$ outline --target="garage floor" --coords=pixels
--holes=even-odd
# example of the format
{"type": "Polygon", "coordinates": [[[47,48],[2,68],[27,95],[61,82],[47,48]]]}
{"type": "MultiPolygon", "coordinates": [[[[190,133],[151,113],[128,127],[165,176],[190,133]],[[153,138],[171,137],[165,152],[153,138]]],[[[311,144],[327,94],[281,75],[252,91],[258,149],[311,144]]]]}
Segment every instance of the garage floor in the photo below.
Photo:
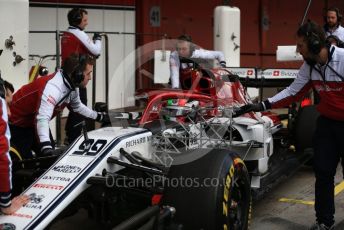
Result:
{"type": "MultiPolygon", "coordinates": [[[[311,224],[315,223],[315,215],[313,203],[314,199],[314,183],[315,181],[312,169],[313,168],[304,166],[292,177],[283,182],[266,195],[264,199],[258,201],[253,204],[251,227],[252,230],[307,230],[311,224]]],[[[344,229],[344,192],[342,191],[344,188],[344,183],[342,179],[342,175],[341,168],[338,168],[336,178],[336,192],[339,193],[335,196],[336,210],[336,229],[344,229]]]]}
{"type": "MultiPolygon", "coordinates": [[[[269,192],[262,200],[254,202],[253,206],[251,224],[250,230],[307,230],[310,225],[314,222],[314,210],[312,202],[314,201],[314,179],[313,172],[311,167],[304,166],[295,174],[290,178],[286,180],[269,192]]],[[[81,210],[77,214],[62,221],[56,223],[51,229],[57,230],[78,229],[94,229],[98,226],[89,220],[87,220],[87,216],[85,211],[81,210]]],[[[336,178],[336,192],[337,194],[335,198],[336,204],[336,229],[344,229],[344,183],[342,180],[342,175],[341,168],[338,168],[336,178]]]]}

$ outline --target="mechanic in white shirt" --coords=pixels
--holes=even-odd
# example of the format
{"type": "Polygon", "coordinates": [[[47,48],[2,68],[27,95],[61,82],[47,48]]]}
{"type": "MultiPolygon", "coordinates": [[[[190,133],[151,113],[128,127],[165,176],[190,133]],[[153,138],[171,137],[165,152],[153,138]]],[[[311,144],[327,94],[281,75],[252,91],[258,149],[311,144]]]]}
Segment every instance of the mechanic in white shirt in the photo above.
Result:
{"type": "Polygon", "coordinates": [[[181,67],[180,57],[193,58],[216,59],[218,60],[221,66],[225,67],[226,65],[224,54],[220,51],[215,51],[200,49],[196,49],[195,43],[193,45],[192,38],[188,35],[182,35],[177,38],[176,51],[172,52],[170,58],[170,72],[171,84],[172,88],[180,88],[180,82],[179,78],[180,70],[181,69],[187,68],[187,64],[183,63],[181,67]]]}
{"type": "Polygon", "coordinates": [[[325,34],[326,32],[326,37],[333,35],[337,37],[342,41],[344,42],[344,28],[340,25],[342,17],[338,8],[334,7],[332,7],[327,9],[326,18],[326,20],[325,18],[326,23],[324,26],[325,34]]]}
{"type": "Polygon", "coordinates": [[[253,111],[257,112],[272,108],[280,108],[288,105],[300,99],[312,88],[316,90],[320,97],[320,101],[316,108],[320,114],[316,124],[316,130],[313,137],[313,147],[314,151],[313,162],[313,167],[316,179],[315,186],[315,200],[316,222],[309,230],[334,230],[334,224],[335,205],[334,200],[334,178],[339,161],[344,159],[344,153],[343,149],[344,137],[343,133],[344,127],[344,49],[331,45],[326,44],[325,34],[322,28],[318,25],[312,22],[307,22],[300,27],[297,32],[297,49],[305,61],[299,70],[297,77],[290,86],[285,89],[274,96],[262,102],[253,104],[246,104],[236,111],[236,116],[245,113],[253,111]]]}
{"type": "Polygon", "coordinates": [[[32,157],[31,149],[37,153],[44,156],[51,155],[57,155],[60,149],[54,150],[54,142],[51,136],[49,126],[49,121],[53,118],[66,107],[81,115],[86,118],[92,119],[101,122],[105,122],[109,121],[108,115],[104,113],[100,113],[93,110],[81,103],[79,93],[79,88],[86,87],[92,75],[94,61],[90,56],[73,54],[67,58],[63,64],[62,69],[48,76],[40,78],[28,84],[23,86],[13,95],[13,99],[10,106],[11,112],[10,120],[11,140],[11,146],[15,148],[20,153],[23,158],[28,158],[32,157]]]}

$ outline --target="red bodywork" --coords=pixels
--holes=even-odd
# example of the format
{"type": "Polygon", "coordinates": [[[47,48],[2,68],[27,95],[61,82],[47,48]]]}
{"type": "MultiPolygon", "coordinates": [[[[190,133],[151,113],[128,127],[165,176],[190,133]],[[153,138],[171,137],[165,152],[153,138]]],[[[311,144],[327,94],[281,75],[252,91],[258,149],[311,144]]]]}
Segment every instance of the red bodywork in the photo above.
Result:
{"type": "MultiPolygon", "coordinates": [[[[238,77],[231,74],[228,70],[219,68],[217,69],[201,69],[187,68],[180,71],[180,78],[182,90],[176,89],[162,89],[141,91],[139,95],[144,95],[148,102],[141,118],[139,124],[143,124],[160,118],[160,114],[161,108],[167,105],[167,100],[174,99],[182,100],[184,105],[186,101],[199,101],[199,107],[207,107],[216,108],[219,106],[240,106],[251,102],[249,97],[238,77]]],[[[277,114],[269,112],[264,115],[270,118],[274,125],[281,123],[277,115],[277,114]]],[[[253,112],[242,115],[250,118],[257,119],[257,115],[253,112]]],[[[217,115],[217,109],[213,109],[213,111],[208,113],[209,117],[217,115]]]]}

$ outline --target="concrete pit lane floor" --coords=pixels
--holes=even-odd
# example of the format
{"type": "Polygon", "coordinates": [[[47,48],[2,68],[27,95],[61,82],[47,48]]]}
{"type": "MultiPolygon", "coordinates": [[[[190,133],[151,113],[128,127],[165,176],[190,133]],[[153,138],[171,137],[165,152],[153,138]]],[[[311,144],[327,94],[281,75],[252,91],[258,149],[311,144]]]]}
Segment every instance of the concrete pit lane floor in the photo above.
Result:
{"type": "MultiPolygon", "coordinates": [[[[291,177],[285,180],[275,187],[265,195],[263,199],[253,202],[252,217],[250,226],[250,230],[306,230],[315,222],[314,201],[314,176],[312,168],[308,166],[304,166],[291,177]]],[[[74,215],[58,222],[51,227],[50,230],[85,229],[97,229],[98,226],[92,221],[87,219],[87,212],[84,210],[80,210],[74,215]]],[[[344,229],[344,185],[341,166],[338,166],[335,182],[336,186],[335,197],[336,213],[335,217],[336,221],[335,229],[344,229]]]]}
{"type": "MultiPolygon", "coordinates": [[[[251,226],[250,230],[306,230],[315,222],[314,199],[314,187],[315,179],[312,167],[307,166],[303,166],[295,174],[278,185],[265,195],[264,198],[253,203],[251,226]]],[[[335,229],[344,229],[344,185],[342,169],[339,165],[335,180],[335,206],[336,210],[335,219],[336,220],[335,229]]]]}

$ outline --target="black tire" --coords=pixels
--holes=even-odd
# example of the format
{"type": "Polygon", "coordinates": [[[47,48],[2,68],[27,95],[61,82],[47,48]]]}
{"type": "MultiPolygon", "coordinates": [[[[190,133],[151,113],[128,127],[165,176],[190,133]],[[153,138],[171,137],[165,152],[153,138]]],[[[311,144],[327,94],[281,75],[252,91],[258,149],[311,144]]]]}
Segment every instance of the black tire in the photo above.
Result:
{"type": "Polygon", "coordinates": [[[316,109],[316,105],[311,105],[309,106],[303,107],[299,109],[295,122],[294,130],[295,138],[295,145],[296,149],[298,152],[302,152],[307,149],[312,148],[312,141],[316,126],[316,122],[319,115],[318,111],[316,109]]]}
{"type": "Polygon", "coordinates": [[[248,229],[248,224],[250,217],[251,203],[250,182],[248,173],[243,161],[234,153],[227,150],[202,149],[198,149],[187,152],[186,154],[198,154],[203,151],[209,151],[203,157],[185,164],[173,165],[169,171],[168,178],[171,183],[166,188],[163,198],[163,203],[176,208],[175,222],[184,226],[184,229],[202,229],[206,230],[223,229],[248,229]],[[181,183],[176,186],[172,186],[172,180],[181,178],[185,178],[185,182],[184,187],[181,183]],[[206,181],[210,182],[207,178],[219,182],[219,186],[204,186],[206,181]],[[186,182],[187,178],[195,182],[197,181],[200,183],[195,183],[190,187],[186,182]]]}

